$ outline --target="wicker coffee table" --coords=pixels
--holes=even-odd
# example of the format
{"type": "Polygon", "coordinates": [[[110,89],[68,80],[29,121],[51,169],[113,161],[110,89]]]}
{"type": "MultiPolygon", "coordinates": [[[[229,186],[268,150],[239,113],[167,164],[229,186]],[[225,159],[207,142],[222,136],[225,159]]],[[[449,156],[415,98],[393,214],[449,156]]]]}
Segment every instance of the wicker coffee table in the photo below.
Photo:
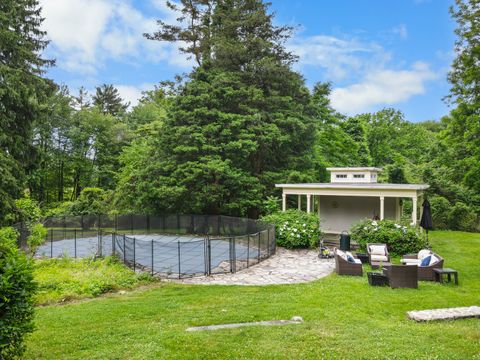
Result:
{"type": "Polygon", "coordinates": [[[371,268],[374,269],[379,269],[380,266],[384,267],[388,267],[392,265],[391,262],[385,262],[387,261],[382,262],[378,261],[372,261],[371,264],[371,268]]]}

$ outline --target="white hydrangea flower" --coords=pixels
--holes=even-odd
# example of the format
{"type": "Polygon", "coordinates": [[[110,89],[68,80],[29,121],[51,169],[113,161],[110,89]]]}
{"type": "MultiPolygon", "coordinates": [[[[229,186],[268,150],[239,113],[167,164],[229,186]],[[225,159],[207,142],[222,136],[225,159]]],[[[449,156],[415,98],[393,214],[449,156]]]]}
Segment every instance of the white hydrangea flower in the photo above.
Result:
{"type": "Polygon", "coordinates": [[[364,230],[368,230],[368,229],[365,225],[364,230]]]}
{"type": "Polygon", "coordinates": [[[297,238],[300,238],[300,234],[297,234],[297,238]]]}
{"type": "Polygon", "coordinates": [[[372,225],[375,226],[379,225],[378,224],[376,221],[372,221],[372,225]]]}

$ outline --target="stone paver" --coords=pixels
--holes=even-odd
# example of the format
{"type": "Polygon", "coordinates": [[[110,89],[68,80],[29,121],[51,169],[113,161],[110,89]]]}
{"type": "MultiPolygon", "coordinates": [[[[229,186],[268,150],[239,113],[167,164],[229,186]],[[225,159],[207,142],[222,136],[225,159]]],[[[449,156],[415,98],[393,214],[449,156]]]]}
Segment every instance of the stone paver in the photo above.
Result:
{"type": "Polygon", "coordinates": [[[279,320],[261,321],[255,322],[237,323],[225,324],[202,326],[194,327],[190,327],[186,329],[187,332],[198,331],[209,331],[221,329],[236,328],[240,327],[253,326],[261,326],[284,325],[299,324],[303,323],[303,319],[299,316],[295,316],[290,320],[279,320]]]}
{"type": "Polygon", "coordinates": [[[281,248],[277,248],[276,254],[258,264],[232,274],[220,274],[188,278],[174,281],[189,284],[204,284],[208,285],[212,284],[227,285],[257,285],[290,284],[308,282],[324,277],[332,273],[334,266],[334,259],[318,259],[318,251],[310,250],[289,250],[281,248]]]}
{"type": "Polygon", "coordinates": [[[447,308],[439,309],[426,310],[418,311],[413,311],[407,312],[409,318],[418,321],[450,320],[476,317],[480,318],[480,306],[472,306],[470,307],[447,308]]]}

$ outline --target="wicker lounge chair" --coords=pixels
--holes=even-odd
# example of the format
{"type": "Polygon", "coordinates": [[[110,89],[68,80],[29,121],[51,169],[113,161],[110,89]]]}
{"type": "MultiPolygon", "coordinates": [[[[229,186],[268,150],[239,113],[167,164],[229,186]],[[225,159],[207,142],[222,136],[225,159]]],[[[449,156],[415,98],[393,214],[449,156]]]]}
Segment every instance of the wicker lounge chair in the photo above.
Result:
{"type": "Polygon", "coordinates": [[[367,243],[367,252],[369,257],[369,261],[370,265],[374,266],[374,267],[379,265],[381,263],[388,263],[390,262],[390,258],[386,244],[374,243],[367,243]],[[382,250],[380,251],[377,250],[382,250]]]}
{"type": "Polygon", "coordinates": [[[337,254],[337,250],[335,247],[334,251],[335,265],[336,273],[339,275],[343,275],[362,276],[363,274],[363,270],[361,262],[359,264],[358,262],[354,263],[350,262],[346,260],[341,256],[337,254]]]}
{"type": "Polygon", "coordinates": [[[383,269],[383,273],[387,276],[389,280],[389,284],[391,288],[418,288],[418,273],[419,267],[415,265],[391,265],[383,269]]]}
{"type": "MultiPolygon", "coordinates": [[[[422,266],[419,264],[417,264],[418,270],[418,280],[427,281],[435,281],[435,272],[432,270],[435,268],[443,268],[444,263],[444,259],[439,255],[435,253],[431,253],[431,255],[436,256],[437,259],[438,257],[438,261],[430,265],[426,266],[422,266]]],[[[402,260],[416,259],[418,258],[417,254],[407,254],[402,257],[402,260]]],[[[407,264],[412,264],[413,266],[413,263],[408,263],[407,261],[407,264]]]]}

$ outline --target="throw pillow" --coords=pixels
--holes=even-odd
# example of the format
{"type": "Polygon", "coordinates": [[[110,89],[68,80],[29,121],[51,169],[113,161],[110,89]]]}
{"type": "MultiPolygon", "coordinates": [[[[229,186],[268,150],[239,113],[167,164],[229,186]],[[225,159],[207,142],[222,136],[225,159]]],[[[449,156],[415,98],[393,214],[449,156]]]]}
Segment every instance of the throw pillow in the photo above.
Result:
{"type": "Polygon", "coordinates": [[[347,261],[353,263],[355,263],[355,260],[352,256],[348,255],[347,256],[347,261]]]}
{"type": "Polygon", "coordinates": [[[430,256],[425,257],[422,261],[420,266],[429,266],[431,258],[431,254],[430,256]]]}

